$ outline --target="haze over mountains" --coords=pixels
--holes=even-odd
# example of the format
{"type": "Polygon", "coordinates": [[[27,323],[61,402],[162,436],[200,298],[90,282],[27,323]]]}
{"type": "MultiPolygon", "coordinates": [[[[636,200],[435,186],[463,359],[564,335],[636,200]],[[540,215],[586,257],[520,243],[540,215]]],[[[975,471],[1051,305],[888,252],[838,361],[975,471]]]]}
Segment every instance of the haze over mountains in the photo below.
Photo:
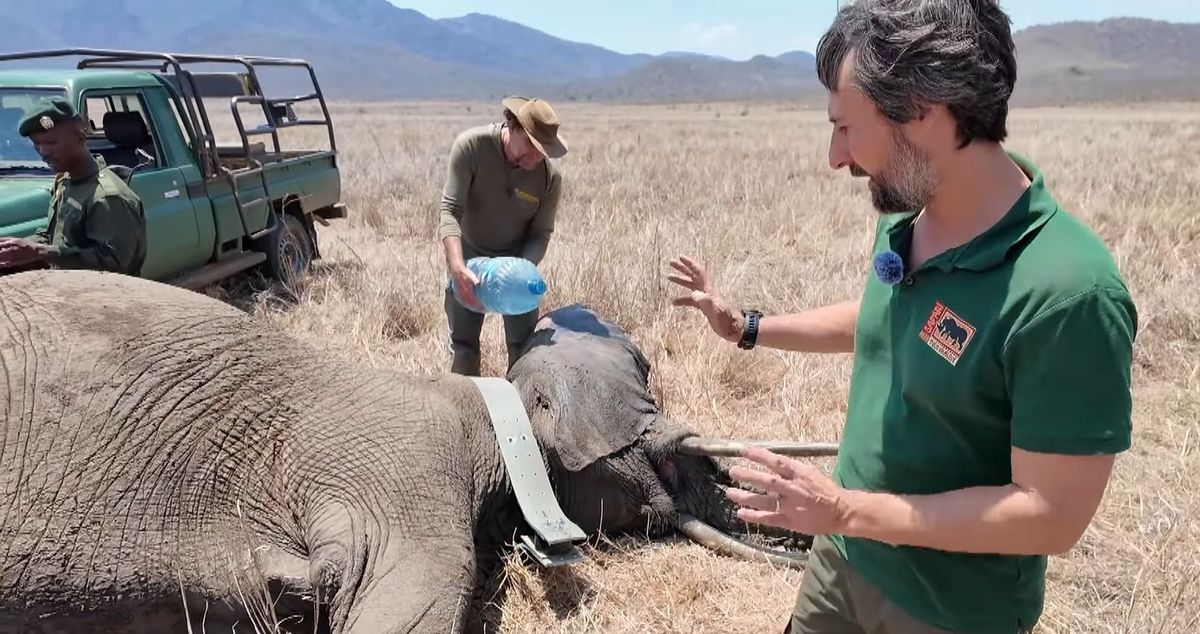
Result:
{"type": "MultiPolygon", "coordinates": [[[[114,0],[39,0],[10,7],[3,50],[69,47],[90,47],[300,57],[312,61],[327,93],[334,97],[365,99],[495,99],[508,93],[539,94],[555,99],[641,101],[792,98],[820,96],[811,53],[802,51],[737,61],[687,53],[626,55],[585,43],[572,42],[505,20],[480,14],[437,20],[380,0],[114,0]]],[[[1068,103],[1075,101],[1200,98],[1200,24],[1181,24],[1124,18],[1097,22],[1038,26],[1016,33],[1020,71],[1016,100],[1020,104],[1068,103]]]]}

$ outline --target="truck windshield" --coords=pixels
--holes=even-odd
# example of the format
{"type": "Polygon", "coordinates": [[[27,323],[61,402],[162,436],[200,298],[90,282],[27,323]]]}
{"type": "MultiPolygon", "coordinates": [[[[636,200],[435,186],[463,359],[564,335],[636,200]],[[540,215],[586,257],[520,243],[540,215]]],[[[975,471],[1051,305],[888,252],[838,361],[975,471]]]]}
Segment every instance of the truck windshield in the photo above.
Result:
{"type": "Polygon", "coordinates": [[[55,96],[66,97],[66,90],[59,88],[24,88],[0,87],[0,177],[20,173],[49,173],[50,169],[35,150],[30,140],[19,135],[17,130],[20,121],[27,109],[40,100],[55,96]]]}

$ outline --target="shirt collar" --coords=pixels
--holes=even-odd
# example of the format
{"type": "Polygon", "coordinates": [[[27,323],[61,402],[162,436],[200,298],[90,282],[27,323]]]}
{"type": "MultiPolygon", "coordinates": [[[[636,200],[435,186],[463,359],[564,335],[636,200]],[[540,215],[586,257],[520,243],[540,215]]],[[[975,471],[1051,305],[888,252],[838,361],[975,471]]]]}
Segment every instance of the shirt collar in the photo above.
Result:
{"type": "Polygon", "coordinates": [[[89,153],[84,166],[78,174],[72,173],[69,177],[70,183],[80,183],[94,178],[99,172],[101,165],[100,161],[89,153]]]}
{"type": "MultiPolygon", "coordinates": [[[[1008,156],[1028,175],[1031,182],[1007,213],[994,225],[968,242],[935,257],[929,261],[928,265],[948,272],[955,268],[976,271],[985,271],[1004,262],[1011,250],[1040,229],[1058,210],[1059,206],[1045,185],[1044,176],[1033,162],[1015,152],[1007,151],[1008,156]]],[[[911,225],[917,214],[911,213],[900,218],[888,231],[891,247],[899,253],[905,253],[911,240],[911,225]]]]}

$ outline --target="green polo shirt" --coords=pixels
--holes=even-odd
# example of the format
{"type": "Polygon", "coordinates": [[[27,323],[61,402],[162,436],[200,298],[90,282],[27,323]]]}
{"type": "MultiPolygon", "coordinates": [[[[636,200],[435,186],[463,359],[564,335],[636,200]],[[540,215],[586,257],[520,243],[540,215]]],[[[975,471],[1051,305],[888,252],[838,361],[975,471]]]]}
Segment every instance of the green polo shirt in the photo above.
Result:
{"type": "MultiPolygon", "coordinates": [[[[1033,181],[1023,196],[998,223],[969,243],[932,258],[891,286],[871,275],[863,296],[858,320],[846,425],[834,477],[844,488],[911,494],[933,494],[975,486],[1002,486],[1011,483],[1010,448],[1061,454],[1110,454],[1126,450],[1131,444],[1131,364],[1137,321],[1135,306],[1103,241],[1055,202],[1035,165],[1010,153],[1033,181]]],[[[1042,611],[1047,557],[952,553],[835,536],[833,540],[850,564],[882,589],[886,596],[915,616],[945,629],[973,634],[1012,633],[1037,621],[1042,611]]],[[[880,221],[873,253],[890,250],[907,257],[914,214],[888,215],[880,221]]]]}

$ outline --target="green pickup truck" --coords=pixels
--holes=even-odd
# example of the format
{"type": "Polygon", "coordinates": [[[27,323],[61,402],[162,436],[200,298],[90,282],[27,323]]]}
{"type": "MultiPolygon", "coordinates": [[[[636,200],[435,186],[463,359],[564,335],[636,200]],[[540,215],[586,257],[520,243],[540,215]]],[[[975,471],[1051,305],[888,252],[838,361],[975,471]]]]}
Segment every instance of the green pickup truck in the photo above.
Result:
{"type": "Polygon", "coordinates": [[[26,139],[17,134],[17,125],[27,106],[54,94],[71,100],[86,122],[88,148],[124,179],[143,201],[147,224],[147,253],[141,277],[195,289],[255,267],[285,284],[297,279],[320,254],[315,224],[345,217],[334,132],[326,102],[312,67],[302,60],[255,57],[230,57],[87,49],[0,54],[0,236],[27,237],[46,225],[51,185],[55,176],[26,139]],[[265,96],[259,78],[266,68],[292,67],[311,79],[311,93],[271,99],[265,96]],[[281,148],[280,130],[299,126],[326,128],[329,146],[316,149],[281,148]],[[67,56],[82,58],[74,68],[35,70],[30,65],[67,56]],[[210,111],[232,121],[222,131],[235,140],[218,146],[210,111]],[[233,66],[235,70],[195,72],[195,67],[233,66]],[[307,117],[298,116],[296,111],[307,108],[307,117]]]}

